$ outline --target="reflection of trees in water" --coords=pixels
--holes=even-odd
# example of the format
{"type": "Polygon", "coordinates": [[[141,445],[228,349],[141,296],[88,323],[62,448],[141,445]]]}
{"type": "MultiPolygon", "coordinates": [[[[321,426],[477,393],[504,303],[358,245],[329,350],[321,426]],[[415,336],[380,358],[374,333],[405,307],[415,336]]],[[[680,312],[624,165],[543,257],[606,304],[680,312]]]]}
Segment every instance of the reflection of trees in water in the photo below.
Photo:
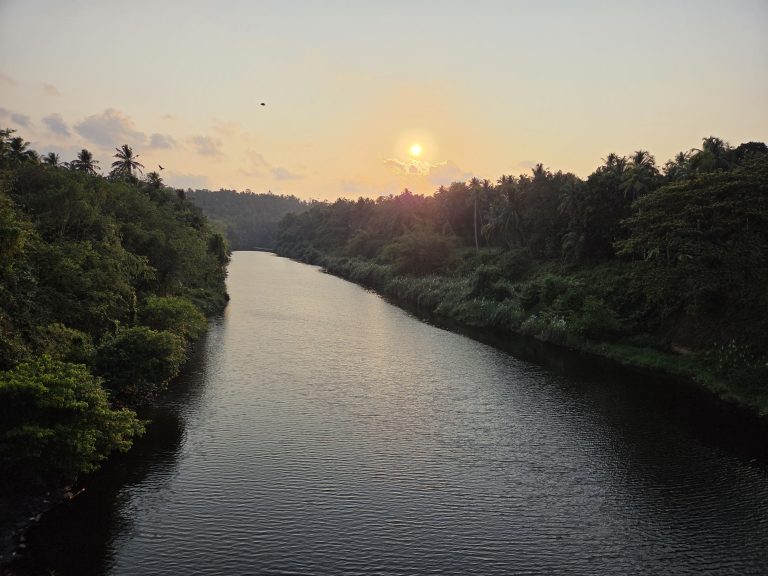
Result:
{"type": "Polygon", "coordinates": [[[677,430],[709,447],[737,457],[743,462],[768,470],[768,424],[746,411],[723,401],[699,386],[677,379],[621,366],[605,358],[592,356],[526,337],[509,334],[495,334],[489,330],[447,327],[510,354],[518,358],[544,367],[580,385],[562,387],[563,393],[589,395],[589,401],[599,406],[600,410],[618,430],[629,430],[631,418],[652,414],[659,425],[677,430]]]}
{"type": "MultiPolygon", "coordinates": [[[[82,481],[85,491],[72,501],[55,507],[28,531],[24,557],[16,561],[11,569],[30,576],[54,574],[58,576],[81,576],[106,574],[113,564],[114,542],[132,529],[132,514],[126,507],[130,502],[130,493],[125,489],[145,483],[149,478],[153,484],[160,484],[173,475],[178,463],[178,458],[184,435],[186,415],[197,411],[205,384],[205,368],[210,356],[221,352],[215,342],[211,344],[204,335],[198,342],[182,373],[172,384],[158,406],[145,410],[141,417],[152,420],[144,437],[136,441],[132,449],[126,454],[114,454],[102,467],[100,471],[82,481]]],[[[211,327],[211,331],[221,331],[221,322],[215,322],[211,327]]]]}

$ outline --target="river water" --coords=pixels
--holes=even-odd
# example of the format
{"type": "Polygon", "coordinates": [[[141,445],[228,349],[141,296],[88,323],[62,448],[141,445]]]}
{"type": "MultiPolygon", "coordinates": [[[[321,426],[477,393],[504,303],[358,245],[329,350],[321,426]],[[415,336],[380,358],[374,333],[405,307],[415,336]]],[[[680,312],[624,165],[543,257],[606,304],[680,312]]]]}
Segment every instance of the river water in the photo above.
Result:
{"type": "Polygon", "coordinates": [[[704,395],[680,386],[593,366],[574,371],[549,367],[422,322],[370,292],[311,267],[265,253],[239,252],[232,259],[228,284],[231,300],[160,407],[153,410],[150,431],[129,454],[112,459],[103,471],[86,482],[86,493],[48,514],[28,535],[27,568],[33,573],[64,575],[295,574],[483,574],[768,574],[768,468],[765,457],[765,429],[713,404],[704,395]]]}

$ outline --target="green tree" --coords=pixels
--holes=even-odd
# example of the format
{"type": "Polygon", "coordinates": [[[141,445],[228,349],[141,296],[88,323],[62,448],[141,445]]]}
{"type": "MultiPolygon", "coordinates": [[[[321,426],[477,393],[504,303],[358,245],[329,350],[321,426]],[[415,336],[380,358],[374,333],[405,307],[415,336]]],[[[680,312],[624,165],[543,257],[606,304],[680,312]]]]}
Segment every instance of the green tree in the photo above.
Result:
{"type": "Polygon", "coordinates": [[[136,402],[145,402],[151,398],[176,376],[185,357],[185,347],[182,338],[171,332],[163,330],[159,331],[145,326],[137,326],[118,330],[117,334],[106,337],[97,350],[95,366],[97,373],[105,378],[107,387],[115,393],[119,398],[136,402]]]}
{"type": "Polygon", "coordinates": [[[4,470],[13,471],[15,481],[37,482],[45,480],[68,481],[81,472],[91,472],[112,450],[126,451],[131,445],[132,439],[143,432],[143,426],[132,411],[125,409],[115,410],[110,407],[105,390],[101,386],[101,380],[90,374],[84,366],[62,362],[43,356],[0,374],[0,463],[4,470]]]}
{"type": "Polygon", "coordinates": [[[163,185],[163,180],[159,173],[155,171],[151,171],[146,176],[146,181],[148,185],[152,188],[156,190],[160,189],[163,185]]]}
{"type": "Polygon", "coordinates": [[[38,153],[28,148],[30,143],[19,137],[10,137],[4,149],[4,157],[5,163],[11,166],[17,166],[28,163],[33,163],[38,162],[39,158],[38,153]]]}
{"type": "Polygon", "coordinates": [[[183,297],[169,296],[150,296],[141,308],[139,317],[142,323],[154,329],[170,331],[188,342],[198,337],[205,331],[207,324],[205,317],[191,301],[183,297]]]}

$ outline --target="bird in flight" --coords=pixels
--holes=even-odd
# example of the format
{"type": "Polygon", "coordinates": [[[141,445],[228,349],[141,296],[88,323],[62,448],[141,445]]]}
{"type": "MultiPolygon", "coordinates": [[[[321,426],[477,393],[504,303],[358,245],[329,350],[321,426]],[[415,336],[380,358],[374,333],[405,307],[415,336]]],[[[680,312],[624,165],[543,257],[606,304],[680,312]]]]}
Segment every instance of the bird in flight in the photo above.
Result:
{"type": "Polygon", "coordinates": [[[164,170],[164,167],[163,166],[158,164],[158,166],[160,170],[164,170]]]}
{"type": "Polygon", "coordinates": [[[263,102],[260,103],[261,106],[265,106],[266,104],[263,102]]]}

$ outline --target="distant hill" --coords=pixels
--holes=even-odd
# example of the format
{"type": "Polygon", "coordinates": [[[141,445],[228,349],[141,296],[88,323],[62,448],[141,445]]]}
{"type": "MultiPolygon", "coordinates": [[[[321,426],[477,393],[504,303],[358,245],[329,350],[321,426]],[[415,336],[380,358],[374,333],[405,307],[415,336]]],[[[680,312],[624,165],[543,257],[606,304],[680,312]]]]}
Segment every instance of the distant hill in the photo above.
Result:
{"type": "Polygon", "coordinates": [[[240,192],[222,189],[218,191],[202,190],[188,190],[185,197],[201,208],[208,218],[223,229],[233,250],[250,250],[260,248],[271,249],[275,247],[278,224],[287,213],[301,213],[309,208],[310,204],[294,196],[286,196],[267,193],[240,192]]]}

